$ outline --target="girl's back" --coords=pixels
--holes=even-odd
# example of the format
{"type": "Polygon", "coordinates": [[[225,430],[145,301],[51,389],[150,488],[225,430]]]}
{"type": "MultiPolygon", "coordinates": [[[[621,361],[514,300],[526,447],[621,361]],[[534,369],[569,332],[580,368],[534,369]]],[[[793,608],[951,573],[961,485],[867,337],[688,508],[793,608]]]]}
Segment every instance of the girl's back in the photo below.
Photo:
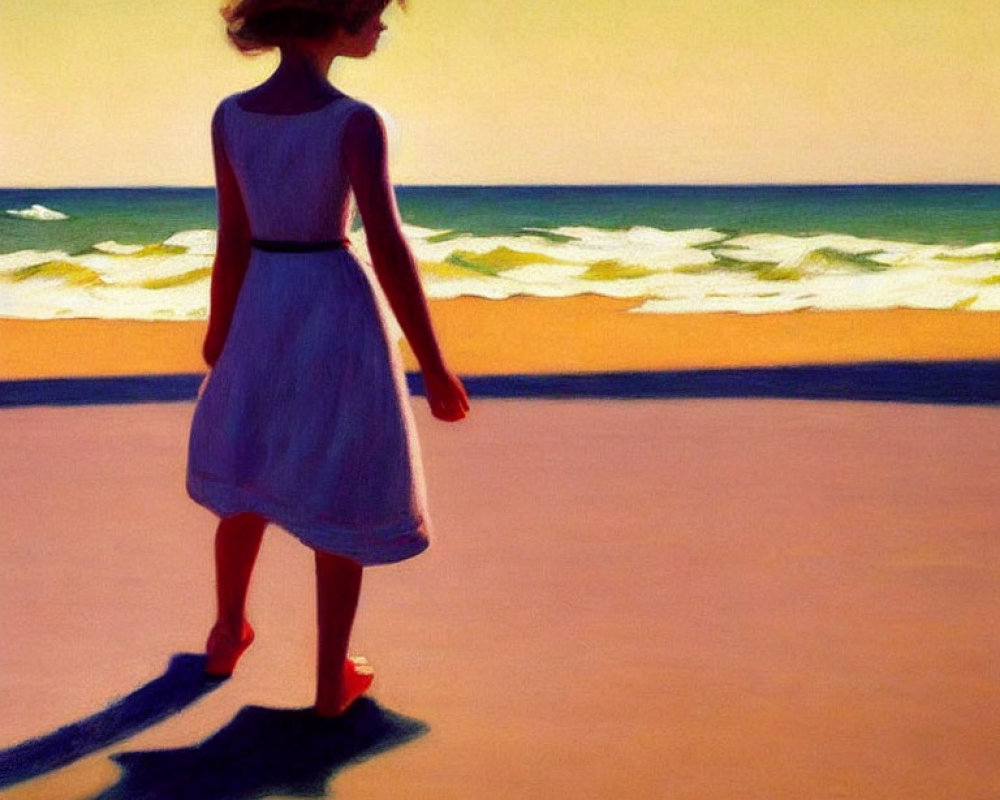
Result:
{"type": "Polygon", "coordinates": [[[223,101],[219,108],[222,143],[239,184],[253,237],[267,240],[318,241],[344,238],[349,222],[349,181],[342,161],[341,142],[346,121],[364,104],[345,96],[336,97],[320,108],[296,114],[277,114],[246,110],[241,104],[241,95],[233,95],[223,101]]]}

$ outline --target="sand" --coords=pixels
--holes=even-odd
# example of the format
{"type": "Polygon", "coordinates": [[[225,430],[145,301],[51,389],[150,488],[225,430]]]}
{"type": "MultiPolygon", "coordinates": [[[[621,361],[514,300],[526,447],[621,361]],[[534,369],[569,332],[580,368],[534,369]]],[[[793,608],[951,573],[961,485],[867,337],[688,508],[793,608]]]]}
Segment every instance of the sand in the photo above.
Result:
{"type": "MultiPolygon", "coordinates": [[[[767,315],[710,314],[704,315],[661,315],[628,313],[634,302],[586,296],[559,300],[520,298],[498,301],[469,298],[431,302],[431,311],[451,367],[461,374],[487,374],[674,369],[836,363],[860,361],[1000,358],[1000,313],[904,310],[857,312],[802,312],[767,315]]],[[[204,322],[149,322],[77,319],[47,321],[0,319],[0,379],[68,376],[203,372],[200,350],[205,328],[204,322]]],[[[412,357],[406,357],[409,369],[416,367],[412,357]]]]}
{"type": "MultiPolygon", "coordinates": [[[[288,763],[284,796],[306,796],[286,782],[330,777],[326,797],[463,800],[612,797],[707,800],[995,798],[1000,792],[1000,639],[1000,545],[995,519],[1000,486],[1000,409],[786,401],[480,401],[461,425],[438,424],[416,400],[436,530],[432,550],[409,563],[367,571],[355,645],[378,669],[373,695],[380,708],[414,721],[427,733],[357,765],[288,763]]],[[[159,675],[173,653],[198,651],[212,616],[211,515],[187,500],[183,490],[184,448],[191,403],[0,410],[0,597],[0,748],[86,717],[159,675]]],[[[290,709],[309,705],[312,691],[312,579],[309,552],[276,529],[266,539],[250,603],[259,638],[232,680],[182,711],[128,739],[6,791],[5,798],[91,798],[120,779],[115,753],[191,747],[222,730],[234,749],[200,748],[179,759],[137,755],[130,763],[131,788],[157,764],[184,798],[213,796],[198,765],[251,785],[274,749],[256,739],[284,718],[279,711],[239,711],[248,706],[290,709]]]]}
{"type": "MultiPolygon", "coordinates": [[[[1000,409],[778,400],[476,401],[470,418],[457,426],[435,422],[415,399],[436,529],[434,547],[413,562],[367,571],[355,647],[373,661],[379,675],[363,720],[396,720],[424,734],[355,765],[322,753],[308,770],[298,752],[328,741],[298,729],[312,693],[313,604],[310,555],[276,528],[266,539],[250,603],[259,638],[232,680],[156,724],[2,792],[3,797],[84,800],[118,784],[119,796],[137,796],[144,774],[155,788],[148,797],[215,797],[205,775],[283,796],[302,796],[310,784],[340,798],[659,798],[709,800],[994,798],[1000,794],[1000,639],[1000,543],[994,522],[1000,485],[1000,409]],[[123,774],[112,755],[191,747],[179,756],[139,755],[123,774]],[[256,767],[287,751],[285,783],[256,767]],[[198,744],[215,735],[233,749],[198,744]]],[[[211,515],[186,499],[182,482],[191,403],[0,410],[0,708],[0,749],[88,717],[160,676],[173,654],[199,652],[212,615],[211,515]]],[[[628,303],[586,296],[572,300],[440,301],[431,308],[452,367],[463,374],[650,369],[1000,357],[997,315],[922,311],[676,316],[626,314],[628,303]]],[[[0,320],[0,379],[199,371],[203,323],[0,320]]]]}

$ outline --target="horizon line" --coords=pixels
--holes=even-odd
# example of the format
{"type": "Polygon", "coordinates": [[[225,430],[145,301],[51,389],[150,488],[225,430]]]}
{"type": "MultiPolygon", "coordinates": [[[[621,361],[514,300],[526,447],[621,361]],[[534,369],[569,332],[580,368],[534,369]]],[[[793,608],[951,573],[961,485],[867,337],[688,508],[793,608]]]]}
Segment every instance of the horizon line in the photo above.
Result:
{"type": "MultiPolygon", "coordinates": [[[[396,189],[525,189],[638,188],[708,188],[731,189],[754,188],[903,188],[930,187],[953,188],[963,187],[990,188],[1000,188],[1000,181],[983,181],[875,182],[776,182],[664,183],[656,182],[538,183],[406,183],[393,184],[396,189]]],[[[0,191],[65,191],[88,190],[169,190],[216,189],[213,184],[90,184],[84,185],[0,186],[0,191]]]]}

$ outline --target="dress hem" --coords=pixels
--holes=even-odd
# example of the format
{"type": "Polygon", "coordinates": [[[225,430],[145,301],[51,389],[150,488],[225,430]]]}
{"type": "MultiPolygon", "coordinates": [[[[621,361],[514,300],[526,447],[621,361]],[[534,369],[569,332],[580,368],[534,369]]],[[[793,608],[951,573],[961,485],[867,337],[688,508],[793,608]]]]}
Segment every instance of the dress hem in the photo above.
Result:
{"type": "Polygon", "coordinates": [[[240,513],[255,513],[287,531],[311,548],[354,560],[365,566],[394,563],[411,558],[426,550],[429,545],[426,517],[411,515],[399,522],[374,527],[346,526],[330,522],[298,518],[285,504],[265,497],[253,486],[238,487],[208,478],[188,474],[186,483],[187,493],[198,504],[226,519],[240,513]],[[366,539],[372,543],[367,547],[360,539],[366,539]]]}

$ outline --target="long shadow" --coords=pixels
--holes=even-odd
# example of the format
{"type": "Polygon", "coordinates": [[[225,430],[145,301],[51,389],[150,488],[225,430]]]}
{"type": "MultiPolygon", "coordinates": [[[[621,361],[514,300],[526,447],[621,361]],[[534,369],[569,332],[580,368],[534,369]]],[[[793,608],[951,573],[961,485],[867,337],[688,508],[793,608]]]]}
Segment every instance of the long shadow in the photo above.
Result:
{"type": "Polygon", "coordinates": [[[255,706],[243,707],[227,725],[197,746],[167,750],[127,752],[112,756],[122,769],[122,779],[90,800],[248,800],[276,795],[287,797],[325,797],[327,782],[343,767],[372,757],[423,735],[428,729],[425,723],[390,712],[368,698],[361,698],[342,717],[332,721],[316,717],[310,709],[272,709],[255,706]]]}
{"type": "Polygon", "coordinates": [[[221,681],[208,678],[204,675],[205,655],[181,653],[172,657],[164,673],[96,714],[65,726],[49,734],[29,740],[0,752],[0,788],[35,777],[67,765],[81,758],[122,740],[180,711],[220,685],[221,681]]]}
{"type": "MultiPolygon", "coordinates": [[[[977,361],[915,362],[876,362],[768,367],[693,369],[688,370],[489,376],[469,376],[464,382],[470,395],[482,397],[615,398],[768,398],[962,405],[1000,405],[1000,360],[977,361]]],[[[416,393],[416,375],[411,380],[411,391],[416,393]]]]}
{"type": "MultiPolygon", "coordinates": [[[[892,361],[762,367],[620,372],[480,375],[465,376],[463,380],[471,396],[498,398],[776,398],[969,405],[1000,405],[1000,359],[945,361],[892,361]]],[[[40,379],[0,381],[0,406],[71,405],[193,401],[203,374],[178,374],[113,377],[40,379]]],[[[406,378],[412,395],[425,393],[420,374],[409,373],[406,378]]]]}

